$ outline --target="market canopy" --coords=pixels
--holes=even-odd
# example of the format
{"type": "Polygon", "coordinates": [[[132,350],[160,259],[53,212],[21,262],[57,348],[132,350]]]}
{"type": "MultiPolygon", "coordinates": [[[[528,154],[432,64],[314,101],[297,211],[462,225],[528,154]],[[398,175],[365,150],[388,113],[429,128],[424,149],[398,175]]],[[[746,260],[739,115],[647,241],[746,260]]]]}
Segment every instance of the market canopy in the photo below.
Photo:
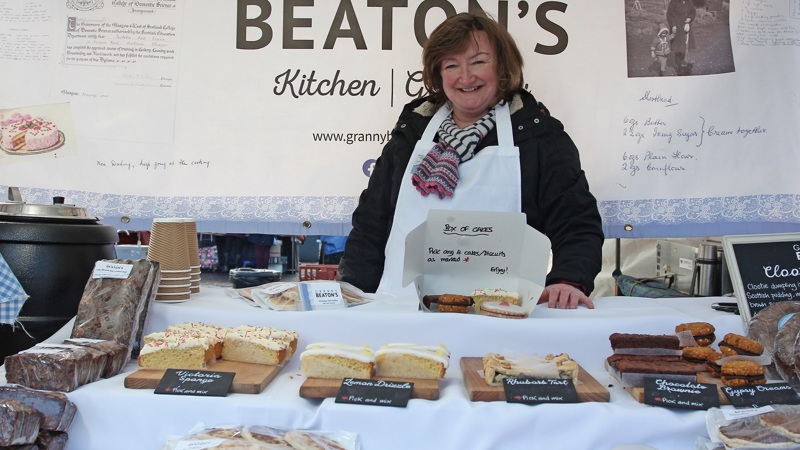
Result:
{"type": "Polygon", "coordinates": [[[156,2],[68,1],[7,3],[0,15],[0,56],[4,81],[0,86],[0,113],[5,121],[27,115],[56,124],[60,134],[44,148],[17,150],[3,140],[0,156],[0,187],[19,186],[27,203],[47,203],[57,194],[121,229],[148,230],[154,217],[195,217],[200,231],[282,234],[346,234],[359,195],[403,105],[422,94],[420,46],[447,15],[482,8],[507,26],[523,51],[527,87],[562,122],[578,146],[591,189],[598,199],[607,237],[672,237],[800,231],[799,184],[800,156],[797,86],[800,27],[798,3],[778,0],[701,0],[690,30],[695,46],[686,51],[691,73],[678,77],[672,58],[663,77],[651,56],[651,45],[666,17],[667,0],[636,0],[610,6],[605,2],[507,1],[390,1],[162,0],[156,2]]]}

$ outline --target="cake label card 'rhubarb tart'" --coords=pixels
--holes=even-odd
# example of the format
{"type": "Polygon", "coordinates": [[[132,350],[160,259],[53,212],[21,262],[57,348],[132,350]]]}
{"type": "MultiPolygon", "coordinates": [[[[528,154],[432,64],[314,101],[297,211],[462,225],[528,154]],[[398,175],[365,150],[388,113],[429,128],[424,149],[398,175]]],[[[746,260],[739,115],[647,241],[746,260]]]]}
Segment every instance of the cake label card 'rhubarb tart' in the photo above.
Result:
{"type": "Polygon", "coordinates": [[[414,383],[405,381],[395,381],[387,380],[367,379],[345,378],[342,383],[335,400],[336,403],[349,403],[369,405],[384,406],[406,407],[411,396],[414,383]]]}
{"type": "Polygon", "coordinates": [[[506,401],[510,403],[526,403],[530,404],[549,403],[576,403],[580,402],[573,380],[557,379],[510,378],[504,378],[503,383],[506,401]]]}

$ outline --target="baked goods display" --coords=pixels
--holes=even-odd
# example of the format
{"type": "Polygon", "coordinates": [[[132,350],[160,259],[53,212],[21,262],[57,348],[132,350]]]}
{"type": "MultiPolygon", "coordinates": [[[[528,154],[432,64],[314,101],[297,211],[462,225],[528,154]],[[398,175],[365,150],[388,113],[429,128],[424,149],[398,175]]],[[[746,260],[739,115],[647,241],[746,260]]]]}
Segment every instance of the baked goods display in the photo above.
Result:
{"type": "Polygon", "coordinates": [[[105,366],[101,375],[102,378],[109,378],[121,372],[123,368],[127,363],[128,359],[128,350],[127,346],[115,341],[85,338],[71,338],[63,340],[63,344],[86,347],[91,348],[106,353],[107,356],[105,366]]]}
{"type": "Polygon", "coordinates": [[[353,378],[368,379],[374,377],[376,372],[375,353],[368,345],[354,345],[339,343],[323,343],[309,344],[300,355],[302,376],[313,378],[330,378],[334,379],[353,378]]]}
{"type": "Polygon", "coordinates": [[[73,329],[70,337],[109,340],[115,341],[126,346],[130,354],[141,331],[151,302],[156,293],[155,287],[160,282],[160,264],[156,262],[142,259],[138,260],[103,260],[110,263],[130,265],[131,271],[127,278],[89,278],[78,307],[73,329]]]}
{"type": "Polygon", "coordinates": [[[99,351],[85,347],[70,345],[36,344],[34,347],[6,357],[4,366],[6,371],[6,379],[9,383],[18,384],[35,389],[70,392],[83,385],[98,380],[104,372],[106,365],[106,360],[99,351]]]}
{"type": "Polygon", "coordinates": [[[461,313],[465,314],[468,313],[473,302],[472,298],[468,296],[453,294],[443,294],[438,297],[438,308],[439,312],[448,313],[461,313]]]}
{"type": "Polygon", "coordinates": [[[243,325],[229,330],[225,335],[221,355],[224,360],[273,365],[278,365],[292,356],[296,349],[299,334],[295,331],[268,327],[258,327],[243,325]]]}
{"type": "Polygon", "coordinates": [[[481,311],[481,305],[485,302],[506,302],[507,304],[520,306],[520,297],[518,293],[499,288],[481,288],[473,291],[470,295],[474,303],[474,308],[476,312],[481,311]]]}
{"type": "Polygon", "coordinates": [[[680,339],[675,335],[670,335],[664,334],[660,335],[636,333],[612,333],[609,337],[612,350],[618,353],[647,354],[675,354],[675,352],[680,350],[680,339]],[[668,352],[658,351],[660,350],[667,350],[668,352]]]}
{"type": "Polygon", "coordinates": [[[691,322],[687,323],[683,323],[676,326],[675,331],[676,333],[689,332],[694,340],[695,340],[698,346],[710,346],[716,339],[715,328],[712,324],[705,322],[691,322]]]}
{"type": "Polygon", "coordinates": [[[728,386],[737,387],[761,384],[766,384],[765,371],[763,366],[753,361],[745,360],[735,360],[726,362],[720,367],[720,377],[723,383],[728,386]]]}
{"type": "Polygon", "coordinates": [[[34,408],[13,400],[2,400],[0,403],[0,446],[11,446],[34,443],[38,435],[42,419],[41,413],[34,408]]]}
{"type": "Polygon", "coordinates": [[[209,363],[215,360],[213,343],[207,337],[195,337],[187,333],[163,332],[149,334],[145,336],[145,344],[142,348],[137,359],[139,366],[146,368],[165,369],[205,369],[209,363]]]}
{"type": "Polygon", "coordinates": [[[10,118],[0,121],[0,145],[5,150],[9,152],[30,152],[47,149],[54,147],[59,143],[61,136],[58,128],[56,124],[40,117],[33,117],[28,114],[13,113],[10,118]]]}
{"type": "Polygon", "coordinates": [[[197,337],[204,337],[212,341],[214,348],[214,355],[217,359],[221,358],[221,351],[225,336],[230,328],[213,324],[198,322],[181,322],[167,327],[166,332],[187,332],[197,337]]]}
{"type": "Polygon", "coordinates": [[[443,379],[450,362],[450,353],[443,344],[436,346],[415,344],[396,343],[381,346],[375,353],[376,369],[376,376],[411,379],[443,379]]]}
{"type": "Polygon", "coordinates": [[[491,386],[502,386],[504,378],[515,378],[520,377],[546,379],[567,379],[577,382],[580,370],[578,365],[566,352],[557,355],[549,354],[544,357],[540,357],[533,355],[505,356],[500,354],[490,353],[483,357],[483,372],[486,383],[491,386]]]}
{"type": "MultiPolygon", "coordinates": [[[[763,344],[764,348],[764,355],[772,357],[775,350],[775,343],[779,328],[779,324],[800,311],[800,302],[788,301],[775,302],[763,309],[750,319],[747,329],[747,336],[763,344]]],[[[773,361],[765,365],[768,378],[775,379],[780,379],[782,378],[778,371],[773,357],[773,361]]],[[[789,335],[790,331],[786,328],[783,335],[789,335]]]]}
{"type": "Polygon", "coordinates": [[[205,448],[209,442],[213,442],[213,448],[217,449],[286,450],[355,450],[357,446],[357,434],[341,431],[328,432],[313,430],[285,429],[260,425],[231,425],[233,426],[210,427],[199,430],[182,437],[169,440],[163,448],[165,450],[192,448],[205,448]]]}
{"type": "Polygon", "coordinates": [[[70,401],[65,394],[58,392],[32,389],[17,385],[2,385],[0,388],[0,400],[12,400],[28,406],[37,410],[41,414],[42,420],[39,426],[42,429],[57,432],[66,432],[72,423],[77,411],[75,404],[70,401]]]}
{"type": "Polygon", "coordinates": [[[762,354],[764,349],[763,345],[755,340],[742,335],[729,332],[719,344],[720,351],[724,354],[728,356],[742,355],[747,356],[758,356],[762,354]]]}
{"type": "Polygon", "coordinates": [[[525,319],[528,315],[527,310],[520,306],[503,301],[488,301],[481,304],[477,312],[480,314],[496,317],[512,319],[525,319]]]}
{"type": "Polygon", "coordinates": [[[794,405],[772,405],[769,409],[746,416],[729,419],[716,410],[712,410],[707,417],[709,434],[713,441],[721,441],[727,449],[796,448],[800,447],[800,406],[794,405]]]}

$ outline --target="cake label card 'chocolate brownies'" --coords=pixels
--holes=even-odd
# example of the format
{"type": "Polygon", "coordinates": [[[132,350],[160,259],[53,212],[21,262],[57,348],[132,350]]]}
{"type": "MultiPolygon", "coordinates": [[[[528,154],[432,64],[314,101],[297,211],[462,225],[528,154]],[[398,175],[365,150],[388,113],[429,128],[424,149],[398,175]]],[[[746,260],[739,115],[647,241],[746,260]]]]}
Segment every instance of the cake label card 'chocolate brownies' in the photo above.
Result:
{"type": "Polygon", "coordinates": [[[546,403],[576,403],[580,402],[576,389],[572,380],[558,379],[511,378],[504,378],[503,384],[506,401],[510,403],[527,403],[531,404],[546,403]]]}
{"type": "Polygon", "coordinates": [[[720,406],[720,400],[716,384],[701,383],[694,381],[681,381],[667,380],[655,377],[644,377],[644,403],[656,406],[690,409],[706,410],[710,408],[720,406]]]}
{"type": "Polygon", "coordinates": [[[771,383],[767,384],[755,385],[737,387],[723,386],[722,390],[732,405],[736,407],[756,407],[777,404],[790,404],[795,405],[800,404],[800,395],[792,389],[790,385],[786,383],[771,383]]]}
{"type": "Polygon", "coordinates": [[[411,396],[414,383],[403,381],[376,380],[367,379],[345,378],[342,383],[335,399],[335,403],[348,403],[384,406],[406,407],[411,396]]]}
{"type": "Polygon", "coordinates": [[[226,396],[229,391],[236,373],[230,372],[222,372],[195,370],[175,369],[167,369],[154,392],[158,394],[184,395],[207,396],[226,396]]]}

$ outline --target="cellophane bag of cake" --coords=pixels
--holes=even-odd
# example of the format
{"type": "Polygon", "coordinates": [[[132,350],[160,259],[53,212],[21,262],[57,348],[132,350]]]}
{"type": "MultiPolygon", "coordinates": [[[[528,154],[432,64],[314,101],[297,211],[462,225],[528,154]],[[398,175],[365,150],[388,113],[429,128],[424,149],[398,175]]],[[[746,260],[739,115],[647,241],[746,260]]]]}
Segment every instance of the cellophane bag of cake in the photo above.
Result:
{"type": "Polygon", "coordinates": [[[271,449],[301,449],[360,450],[357,434],[343,431],[329,431],[285,429],[261,425],[233,425],[209,426],[198,422],[186,436],[170,438],[160,450],[173,450],[223,448],[227,446],[238,449],[266,450],[271,449]]]}
{"type": "Polygon", "coordinates": [[[160,266],[158,262],[142,260],[102,260],[97,262],[92,275],[87,283],[80,301],[71,338],[84,338],[112,340],[127,346],[127,356],[131,353],[146,319],[151,302],[156,292],[155,286],[160,282],[160,266]],[[121,278],[98,276],[98,268],[102,268],[104,264],[119,266],[130,267],[130,272],[123,272],[121,278]]]}
{"type": "Polygon", "coordinates": [[[259,286],[228,290],[228,295],[235,298],[242,298],[253,306],[279,311],[307,311],[315,309],[307,294],[313,287],[325,284],[335,287],[336,291],[340,292],[344,302],[340,308],[353,307],[374,301],[374,295],[366,293],[347,282],[323,280],[315,280],[313,281],[293,282],[281,281],[267,283],[259,286]]]}
{"type": "Polygon", "coordinates": [[[800,405],[770,405],[757,408],[740,409],[726,408],[712,408],[707,411],[706,419],[707,431],[712,442],[724,444],[725,449],[750,450],[776,448],[800,450],[800,405]]]}

